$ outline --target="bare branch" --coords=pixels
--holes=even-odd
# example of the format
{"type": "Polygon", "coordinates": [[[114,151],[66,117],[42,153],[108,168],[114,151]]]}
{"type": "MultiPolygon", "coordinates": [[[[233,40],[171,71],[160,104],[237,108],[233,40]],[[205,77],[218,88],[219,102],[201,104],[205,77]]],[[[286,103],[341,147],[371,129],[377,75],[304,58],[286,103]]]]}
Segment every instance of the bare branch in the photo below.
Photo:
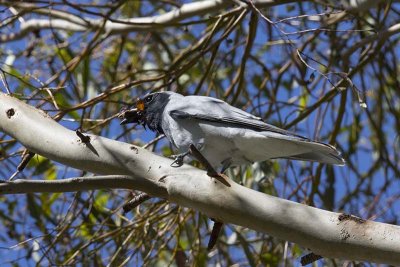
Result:
{"type": "Polygon", "coordinates": [[[383,42],[385,41],[392,36],[396,34],[400,33],[400,23],[398,23],[386,29],[375,34],[373,34],[363,39],[359,42],[350,47],[347,51],[344,52],[343,56],[344,58],[348,58],[358,49],[366,45],[376,41],[383,42]]]}
{"type": "MultiPolygon", "coordinates": [[[[152,31],[162,29],[169,26],[176,26],[176,23],[190,17],[199,16],[219,10],[236,3],[233,1],[211,0],[183,4],[181,7],[157,16],[123,19],[115,21],[108,19],[105,24],[103,18],[100,19],[80,18],[75,15],[56,10],[50,10],[43,8],[38,8],[31,4],[2,1],[0,3],[6,5],[17,7],[25,12],[25,10],[49,16],[49,19],[31,19],[21,23],[19,32],[8,34],[4,34],[0,35],[0,42],[7,42],[21,39],[29,33],[34,31],[53,28],[52,29],[66,30],[76,32],[89,31],[95,31],[103,28],[106,33],[111,35],[136,31],[152,31]]],[[[295,1],[291,0],[280,1],[272,0],[259,0],[253,1],[255,5],[262,7],[269,6],[279,5],[295,1]]]]}
{"type": "Polygon", "coordinates": [[[326,257],[354,260],[364,260],[397,265],[400,261],[400,227],[393,225],[363,220],[354,216],[326,211],[267,195],[242,186],[230,181],[231,187],[226,186],[218,181],[207,176],[205,172],[187,165],[177,168],[170,167],[171,160],[154,154],[138,147],[90,134],[90,148],[81,142],[74,132],[61,126],[44,113],[8,95],[0,93],[0,129],[18,140],[33,152],[41,154],[49,158],[73,167],[98,173],[114,175],[67,179],[62,181],[14,181],[0,184],[0,192],[5,193],[62,192],[100,188],[128,188],[141,190],[154,196],[165,198],[180,205],[196,209],[221,222],[232,223],[270,234],[276,237],[294,242],[311,249],[314,253],[326,257]],[[14,111],[10,117],[10,108],[14,111]]]}
{"type": "Polygon", "coordinates": [[[72,192],[103,189],[138,189],[136,185],[140,184],[141,180],[137,178],[129,176],[113,175],[106,176],[77,177],[59,180],[31,180],[21,179],[13,181],[0,181],[0,194],[42,193],[72,192]]]}
{"type": "Polygon", "coordinates": [[[374,8],[379,4],[383,2],[385,2],[381,0],[341,0],[341,1],[345,8],[349,10],[361,12],[364,11],[374,8]]]}

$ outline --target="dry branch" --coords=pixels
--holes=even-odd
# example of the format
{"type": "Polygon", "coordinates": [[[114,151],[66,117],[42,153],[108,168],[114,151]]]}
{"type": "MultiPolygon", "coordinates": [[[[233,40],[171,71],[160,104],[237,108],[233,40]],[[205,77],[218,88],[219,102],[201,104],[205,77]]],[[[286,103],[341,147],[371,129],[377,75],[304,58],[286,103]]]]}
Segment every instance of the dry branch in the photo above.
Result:
{"type": "MultiPolygon", "coordinates": [[[[39,30],[50,29],[64,30],[76,32],[104,30],[104,32],[111,35],[139,31],[154,31],[177,25],[181,21],[185,19],[210,13],[223,9],[229,6],[233,6],[239,3],[242,7],[246,6],[244,2],[236,1],[212,0],[198,1],[191,3],[183,4],[180,8],[176,8],[166,13],[154,16],[114,20],[102,18],[98,19],[84,18],[58,10],[54,10],[46,8],[39,8],[34,4],[11,1],[0,1],[0,4],[12,7],[21,10],[21,15],[31,12],[48,16],[48,18],[29,19],[20,23],[19,31],[8,34],[0,34],[0,42],[8,42],[20,39],[28,34],[39,30]]],[[[293,0],[285,0],[281,1],[271,0],[254,0],[254,4],[261,7],[272,6],[293,2],[293,0]]]]}
{"type": "MultiPolygon", "coordinates": [[[[207,176],[206,172],[187,165],[177,168],[170,167],[172,160],[156,155],[142,148],[98,136],[90,135],[90,143],[83,144],[74,132],[65,128],[50,118],[47,114],[8,95],[0,93],[0,130],[15,138],[30,150],[66,165],[100,174],[108,174],[113,176],[56,181],[59,185],[56,191],[60,192],[63,188],[62,184],[75,183],[74,187],[82,182],[82,189],[102,188],[111,182],[110,189],[116,187],[137,189],[157,197],[165,198],[180,205],[195,209],[220,222],[236,224],[269,234],[278,238],[297,243],[324,257],[363,261],[368,261],[396,265],[400,264],[400,227],[383,223],[363,220],[354,216],[326,211],[261,193],[239,185],[231,180],[229,187],[207,176]],[[81,181],[95,179],[85,184],[81,181]]],[[[45,181],[15,181],[0,183],[0,193],[48,192],[45,181]]]]}

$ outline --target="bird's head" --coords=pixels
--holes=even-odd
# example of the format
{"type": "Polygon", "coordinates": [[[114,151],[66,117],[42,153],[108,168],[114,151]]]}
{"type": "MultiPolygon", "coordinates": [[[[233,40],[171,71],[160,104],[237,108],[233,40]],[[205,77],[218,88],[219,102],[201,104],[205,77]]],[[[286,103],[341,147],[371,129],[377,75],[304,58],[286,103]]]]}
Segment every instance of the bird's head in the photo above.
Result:
{"type": "Polygon", "coordinates": [[[130,123],[138,123],[144,126],[148,125],[151,130],[156,131],[161,133],[162,131],[161,126],[162,114],[171,94],[170,92],[158,92],[154,93],[148,94],[141,98],[138,98],[134,108],[122,110],[119,116],[122,120],[120,124],[122,125],[130,123]]]}

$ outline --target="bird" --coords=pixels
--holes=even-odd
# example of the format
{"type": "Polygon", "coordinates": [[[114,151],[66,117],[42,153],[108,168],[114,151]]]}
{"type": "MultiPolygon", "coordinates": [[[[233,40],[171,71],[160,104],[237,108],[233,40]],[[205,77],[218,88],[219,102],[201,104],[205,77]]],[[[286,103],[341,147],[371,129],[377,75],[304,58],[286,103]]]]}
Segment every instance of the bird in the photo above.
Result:
{"type": "Polygon", "coordinates": [[[184,158],[190,154],[190,147],[194,145],[200,152],[213,168],[220,168],[223,173],[228,167],[280,158],[286,159],[317,162],[343,166],[345,161],[336,148],[328,144],[312,140],[297,134],[266,123],[260,118],[233,106],[222,100],[212,97],[192,95],[184,96],[178,93],[170,91],[162,91],[148,94],[137,100],[135,108],[125,110],[120,117],[122,118],[121,124],[138,123],[159,134],[164,134],[168,140],[179,152],[174,162],[181,166],[184,158]]]}

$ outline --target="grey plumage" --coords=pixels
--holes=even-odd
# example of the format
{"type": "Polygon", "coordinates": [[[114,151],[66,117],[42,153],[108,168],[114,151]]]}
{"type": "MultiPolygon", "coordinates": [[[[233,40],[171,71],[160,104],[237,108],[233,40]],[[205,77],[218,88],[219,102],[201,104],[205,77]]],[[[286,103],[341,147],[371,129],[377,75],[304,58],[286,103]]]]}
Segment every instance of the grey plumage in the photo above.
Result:
{"type": "Polygon", "coordinates": [[[140,117],[135,113],[134,118],[126,115],[122,123],[137,122],[148,126],[151,130],[164,133],[169,141],[181,152],[187,152],[190,144],[196,145],[207,160],[215,167],[231,165],[236,165],[278,158],[284,158],[309,161],[340,165],[344,165],[345,161],[334,147],[327,144],[314,141],[296,134],[265,123],[261,119],[216,98],[200,96],[185,96],[171,92],[161,92],[147,95],[141,100],[143,104],[140,111],[140,117]]]}

